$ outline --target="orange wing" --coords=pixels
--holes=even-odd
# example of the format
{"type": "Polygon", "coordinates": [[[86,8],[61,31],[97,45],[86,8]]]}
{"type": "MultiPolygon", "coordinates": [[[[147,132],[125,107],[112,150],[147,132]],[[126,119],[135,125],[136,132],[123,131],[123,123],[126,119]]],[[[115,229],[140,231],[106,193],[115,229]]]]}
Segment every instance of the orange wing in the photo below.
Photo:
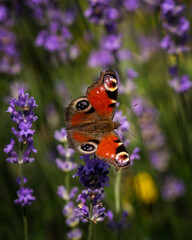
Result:
{"type": "Polygon", "coordinates": [[[122,169],[128,167],[130,162],[129,157],[129,155],[126,148],[121,140],[117,134],[113,131],[103,137],[99,144],[97,148],[96,154],[99,159],[103,160],[112,164],[116,167],[116,170],[122,169]]]}

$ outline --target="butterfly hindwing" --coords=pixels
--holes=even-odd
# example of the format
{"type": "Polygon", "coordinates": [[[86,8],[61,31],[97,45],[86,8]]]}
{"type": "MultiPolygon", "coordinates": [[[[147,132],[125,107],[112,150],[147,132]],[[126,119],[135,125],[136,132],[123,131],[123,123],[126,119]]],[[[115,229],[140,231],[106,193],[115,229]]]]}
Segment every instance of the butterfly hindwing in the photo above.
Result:
{"type": "Polygon", "coordinates": [[[115,73],[111,70],[108,71],[102,72],[101,72],[98,80],[88,88],[86,94],[89,101],[99,116],[103,119],[110,119],[113,117],[116,105],[117,98],[118,92],[118,88],[117,77],[115,73]]]}
{"type": "Polygon", "coordinates": [[[76,151],[82,154],[91,154],[96,152],[98,145],[99,141],[95,139],[89,134],[81,131],[77,131],[69,130],[67,136],[68,141],[69,143],[69,147],[74,149],[76,151]]]}
{"type": "Polygon", "coordinates": [[[116,171],[117,170],[129,167],[130,162],[129,155],[126,148],[120,138],[115,131],[113,131],[103,136],[103,137],[99,144],[97,148],[96,154],[99,159],[103,160],[112,164],[116,167],[116,171]]]}

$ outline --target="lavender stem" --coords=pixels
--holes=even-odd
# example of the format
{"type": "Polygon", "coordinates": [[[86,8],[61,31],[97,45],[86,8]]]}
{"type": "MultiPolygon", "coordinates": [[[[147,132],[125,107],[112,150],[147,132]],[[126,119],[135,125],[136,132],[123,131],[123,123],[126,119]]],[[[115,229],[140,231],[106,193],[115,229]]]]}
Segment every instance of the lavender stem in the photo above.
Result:
{"type": "Polygon", "coordinates": [[[93,221],[91,221],[93,209],[93,202],[91,199],[90,203],[90,207],[89,211],[90,215],[90,219],[88,233],[88,240],[92,240],[93,238],[93,221]]]}
{"type": "Polygon", "coordinates": [[[120,211],[120,187],[121,175],[121,171],[118,171],[116,174],[115,183],[115,187],[114,191],[115,195],[115,205],[116,213],[118,214],[120,211]]]}

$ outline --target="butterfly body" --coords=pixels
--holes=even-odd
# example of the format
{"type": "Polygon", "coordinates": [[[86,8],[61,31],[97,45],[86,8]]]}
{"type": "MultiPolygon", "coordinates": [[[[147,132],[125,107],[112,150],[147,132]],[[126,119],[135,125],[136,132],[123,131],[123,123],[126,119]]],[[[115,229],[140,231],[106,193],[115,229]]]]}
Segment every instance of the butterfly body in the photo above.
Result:
{"type": "Polygon", "coordinates": [[[101,72],[99,79],[87,89],[86,96],[84,96],[74,99],[65,110],[65,119],[67,132],[67,136],[69,143],[69,147],[72,148],[78,152],[84,154],[90,154],[95,153],[98,158],[102,160],[106,161],[114,165],[117,170],[125,168],[129,166],[129,156],[127,151],[121,140],[117,134],[114,130],[118,128],[120,124],[116,122],[113,122],[113,118],[115,110],[117,98],[118,88],[117,79],[116,74],[110,70],[105,72],[101,72]]]}

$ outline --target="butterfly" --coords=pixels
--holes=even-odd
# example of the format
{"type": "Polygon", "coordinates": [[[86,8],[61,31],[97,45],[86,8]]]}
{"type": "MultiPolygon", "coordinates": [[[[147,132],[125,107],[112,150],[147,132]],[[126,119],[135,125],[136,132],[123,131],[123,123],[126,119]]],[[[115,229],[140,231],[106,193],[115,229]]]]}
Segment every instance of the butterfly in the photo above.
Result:
{"type": "Polygon", "coordinates": [[[120,124],[116,122],[113,122],[113,117],[115,113],[116,106],[118,93],[118,83],[116,74],[111,70],[99,73],[101,74],[97,81],[87,88],[86,96],[79,97],[73,100],[65,110],[65,119],[67,134],[67,138],[69,143],[69,147],[82,154],[94,154],[100,159],[112,164],[116,167],[116,170],[123,169],[128,167],[130,163],[129,155],[126,148],[120,138],[114,130],[118,128],[120,124]]]}

